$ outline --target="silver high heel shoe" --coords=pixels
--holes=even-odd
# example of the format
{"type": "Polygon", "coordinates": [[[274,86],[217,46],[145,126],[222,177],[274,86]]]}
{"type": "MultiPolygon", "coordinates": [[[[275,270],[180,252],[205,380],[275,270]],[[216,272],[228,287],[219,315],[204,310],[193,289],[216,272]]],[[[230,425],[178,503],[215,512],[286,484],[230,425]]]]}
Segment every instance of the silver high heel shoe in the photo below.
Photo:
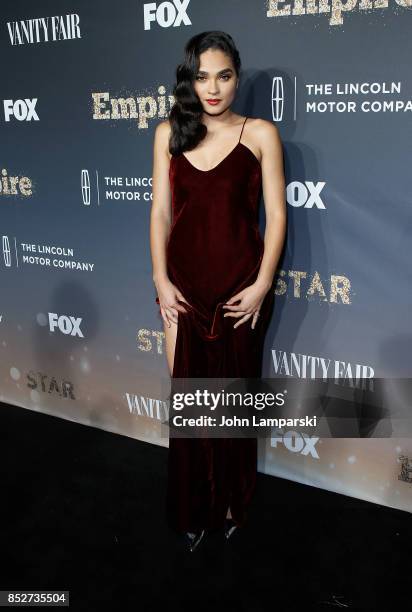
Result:
{"type": "Polygon", "coordinates": [[[191,552],[193,552],[203,538],[205,533],[205,532],[204,528],[199,532],[185,532],[185,536],[186,542],[189,546],[190,553],[191,552]]]}
{"type": "Polygon", "coordinates": [[[225,534],[225,538],[228,540],[234,532],[238,527],[237,523],[234,522],[232,518],[226,518],[225,521],[225,529],[224,527],[225,534]]]}

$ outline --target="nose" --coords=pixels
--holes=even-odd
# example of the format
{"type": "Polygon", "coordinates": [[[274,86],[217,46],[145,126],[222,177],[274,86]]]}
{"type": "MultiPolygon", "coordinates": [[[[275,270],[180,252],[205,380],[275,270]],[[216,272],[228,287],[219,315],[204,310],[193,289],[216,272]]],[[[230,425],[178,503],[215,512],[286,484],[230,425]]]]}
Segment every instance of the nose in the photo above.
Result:
{"type": "Polygon", "coordinates": [[[218,88],[216,87],[216,83],[211,83],[211,84],[208,89],[209,94],[212,95],[217,95],[218,91],[218,88]]]}

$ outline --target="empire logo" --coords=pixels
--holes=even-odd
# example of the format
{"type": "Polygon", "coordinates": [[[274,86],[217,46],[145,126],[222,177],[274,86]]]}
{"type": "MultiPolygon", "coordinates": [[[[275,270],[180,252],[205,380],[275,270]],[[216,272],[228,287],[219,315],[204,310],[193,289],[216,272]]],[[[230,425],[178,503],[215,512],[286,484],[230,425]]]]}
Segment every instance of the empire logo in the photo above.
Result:
{"type": "Polygon", "coordinates": [[[159,96],[143,96],[123,98],[111,97],[109,92],[96,92],[91,94],[93,102],[93,112],[92,119],[100,120],[137,119],[138,129],[145,129],[149,127],[148,119],[167,118],[170,108],[174,105],[175,99],[173,95],[165,96],[167,89],[163,85],[158,87],[159,96]]]}
{"type": "Polygon", "coordinates": [[[1,168],[0,189],[0,197],[2,196],[19,195],[27,197],[33,195],[32,186],[33,186],[32,182],[28,177],[24,176],[8,176],[6,168],[1,168]]]}
{"type": "MultiPolygon", "coordinates": [[[[268,6],[267,17],[280,17],[325,14],[331,14],[329,25],[343,25],[343,14],[348,13],[366,11],[373,11],[387,9],[389,4],[388,0],[349,0],[345,1],[339,0],[320,0],[317,3],[312,0],[295,0],[289,3],[279,0],[269,0],[268,6]]],[[[395,4],[401,7],[408,8],[412,6],[412,0],[395,0],[395,4]]]]}

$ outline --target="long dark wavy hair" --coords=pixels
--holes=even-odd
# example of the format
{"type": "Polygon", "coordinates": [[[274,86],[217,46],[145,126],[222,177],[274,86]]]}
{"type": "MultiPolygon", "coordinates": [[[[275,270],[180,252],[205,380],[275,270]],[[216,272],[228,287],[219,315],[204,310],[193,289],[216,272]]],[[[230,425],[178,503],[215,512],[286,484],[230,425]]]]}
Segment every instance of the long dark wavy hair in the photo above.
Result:
{"type": "Polygon", "coordinates": [[[184,151],[194,149],[200,141],[204,139],[207,133],[207,128],[201,121],[203,110],[201,102],[194,89],[194,81],[198,73],[200,62],[199,55],[209,49],[219,49],[231,57],[238,78],[239,78],[241,62],[239,53],[232,38],[228,33],[221,31],[206,31],[193,36],[186,44],[184,50],[184,61],[176,68],[176,82],[173,88],[173,93],[175,101],[168,118],[171,126],[171,132],[169,142],[169,150],[172,155],[177,155],[184,151]]]}

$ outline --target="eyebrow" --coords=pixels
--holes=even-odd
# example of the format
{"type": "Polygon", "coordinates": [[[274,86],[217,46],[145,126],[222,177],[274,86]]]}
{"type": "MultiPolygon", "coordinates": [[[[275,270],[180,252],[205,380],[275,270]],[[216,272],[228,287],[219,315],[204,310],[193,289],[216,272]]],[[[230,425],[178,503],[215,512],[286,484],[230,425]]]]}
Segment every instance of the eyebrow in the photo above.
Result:
{"type": "MultiPolygon", "coordinates": [[[[230,68],[226,68],[216,73],[219,74],[220,74],[228,72],[232,72],[234,71],[230,68]]],[[[203,70],[198,70],[198,74],[208,74],[208,72],[203,70]]]]}

